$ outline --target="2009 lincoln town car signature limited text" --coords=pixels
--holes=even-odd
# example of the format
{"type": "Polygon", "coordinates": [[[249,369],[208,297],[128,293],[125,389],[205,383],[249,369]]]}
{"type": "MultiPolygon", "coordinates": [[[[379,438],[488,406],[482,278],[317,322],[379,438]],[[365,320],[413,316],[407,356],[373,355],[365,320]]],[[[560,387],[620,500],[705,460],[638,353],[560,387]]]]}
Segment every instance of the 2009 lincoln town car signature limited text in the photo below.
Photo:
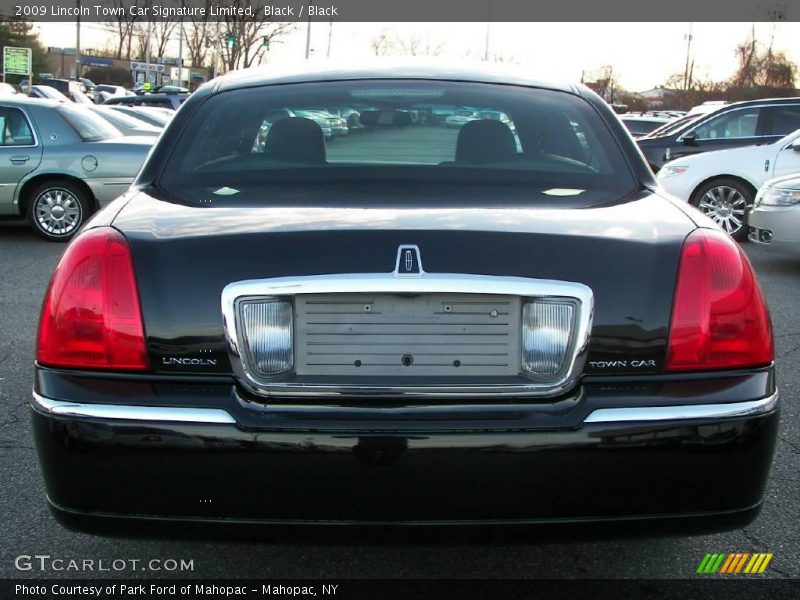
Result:
{"type": "Polygon", "coordinates": [[[244,72],[215,79],[191,96],[162,135],[130,191],[96,215],[69,245],[54,274],[42,307],[32,407],[35,436],[50,506],[62,523],[94,532],[116,523],[204,521],[231,524],[535,524],[576,522],[679,523],[697,531],[741,525],[758,515],[779,422],[772,335],[767,307],[748,260],[735,242],[698,211],[663,194],[631,138],[604,101],[582,86],[549,85],[499,71],[386,67],[275,74],[244,72]],[[348,134],[325,139],[322,113],[346,115],[348,134]],[[444,122],[454,113],[469,115],[455,127],[444,122]]]}

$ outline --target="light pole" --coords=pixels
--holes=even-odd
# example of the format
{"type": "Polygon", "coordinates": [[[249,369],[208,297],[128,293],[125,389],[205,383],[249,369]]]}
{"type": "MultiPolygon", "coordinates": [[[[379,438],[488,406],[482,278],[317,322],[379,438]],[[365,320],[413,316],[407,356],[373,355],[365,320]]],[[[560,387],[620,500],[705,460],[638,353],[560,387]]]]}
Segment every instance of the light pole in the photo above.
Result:
{"type": "Polygon", "coordinates": [[[689,24],[689,31],[688,35],[683,36],[687,40],[686,59],[685,69],[684,76],[684,91],[687,91],[689,89],[690,81],[690,71],[689,67],[690,61],[690,53],[692,38],[693,38],[692,31],[692,27],[693,23],[691,21],[689,24]]]}
{"type": "MultiPolygon", "coordinates": [[[[178,87],[182,87],[183,55],[183,47],[184,27],[184,23],[183,16],[181,16],[179,34],[179,42],[178,73],[178,87]]],[[[182,8],[185,8],[185,4],[184,0],[182,0],[181,5],[182,8]]]]}
{"type": "MultiPolygon", "coordinates": [[[[305,51],[305,59],[308,60],[310,55],[311,28],[311,21],[310,10],[308,11],[307,26],[306,46],[305,51]]],[[[309,6],[310,8],[310,1],[309,6]]]]}
{"type": "Polygon", "coordinates": [[[76,0],[77,9],[76,26],[76,53],[75,74],[75,78],[78,79],[81,73],[80,69],[81,61],[81,44],[80,40],[81,26],[81,21],[80,17],[81,9],[81,0],[76,0]]]}

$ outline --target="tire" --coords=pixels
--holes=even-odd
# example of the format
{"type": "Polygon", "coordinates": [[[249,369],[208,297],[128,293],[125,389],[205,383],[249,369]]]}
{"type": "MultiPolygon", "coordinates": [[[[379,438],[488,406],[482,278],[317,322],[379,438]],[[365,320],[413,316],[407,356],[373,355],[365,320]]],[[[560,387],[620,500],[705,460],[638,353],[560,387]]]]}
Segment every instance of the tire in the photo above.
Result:
{"type": "Polygon", "coordinates": [[[51,179],[43,182],[32,189],[27,207],[27,217],[34,230],[47,241],[64,242],[72,238],[86,221],[92,212],[92,205],[88,193],[77,184],[67,180],[59,179],[51,179]]]}
{"type": "Polygon", "coordinates": [[[754,190],[743,181],[731,178],[718,178],[709,181],[698,188],[692,196],[691,204],[696,207],[719,225],[732,237],[739,242],[746,241],[748,233],[748,211],[752,207],[754,199],[754,190]]]}

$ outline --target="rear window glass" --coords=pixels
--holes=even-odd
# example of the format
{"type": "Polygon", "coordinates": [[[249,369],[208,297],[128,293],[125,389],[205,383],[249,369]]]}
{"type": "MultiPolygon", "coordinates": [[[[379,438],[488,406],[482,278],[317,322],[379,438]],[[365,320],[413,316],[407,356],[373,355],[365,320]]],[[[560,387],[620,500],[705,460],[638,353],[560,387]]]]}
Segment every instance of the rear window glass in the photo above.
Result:
{"type": "Polygon", "coordinates": [[[54,108],[56,111],[79,136],[84,141],[99,141],[121,136],[120,132],[108,122],[87,110],[82,110],[78,108],[73,108],[66,105],[54,108]]]}
{"type": "Polygon", "coordinates": [[[248,197],[269,198],[267,191],[296,187],[323,194],[331,183],[348,185],[352,189],[389,182],[444,187],[504,185],[529,194],[539,193],[562,198],[597,192],[619,193],[635,189],[635,182],[617,141],[589,103],[570,93],[513,86],[433,81],[377,80],[267,86],[223,92],[207,99],[192,117],[162,171],[159,186],[182,200],[203,202],[210,193],[228,197],[231,202],[248,197]]]}
{"type": "Polygon", "coordinates": [[[694,130],[697,139],[722,139],[748,137],[752,137],[756,135],[756,129],[760,113],[760,108],[751,108],[735,110],[711,119],[694,130]]]}
{"type": "Polygon", "coordinates": [[[785,135],[794,131],[800,128],[800,105],[796,106],[776,107],[772,110],[771,134],[775,135],[785,135]]]}

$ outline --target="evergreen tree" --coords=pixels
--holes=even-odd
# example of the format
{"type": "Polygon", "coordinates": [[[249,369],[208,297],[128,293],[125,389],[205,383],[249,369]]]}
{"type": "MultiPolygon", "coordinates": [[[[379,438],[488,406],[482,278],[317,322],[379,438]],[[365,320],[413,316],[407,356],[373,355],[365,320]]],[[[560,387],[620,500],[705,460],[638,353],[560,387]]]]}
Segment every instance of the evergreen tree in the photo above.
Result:
{"type": "MultiPolygon", "coordinates": [[[[34,80],[38,77],[39,73],[49,71],[48,63],[45,49],[40,42],[38,36],[34,31],[32,23],[22,19],[0,15],[0,47],[10,46],[15,47],[32,48],[32,70],[34,80]]],[[[10,74],[6,76],[6,83],[18,84],[26,77],[10,74]]]]}

